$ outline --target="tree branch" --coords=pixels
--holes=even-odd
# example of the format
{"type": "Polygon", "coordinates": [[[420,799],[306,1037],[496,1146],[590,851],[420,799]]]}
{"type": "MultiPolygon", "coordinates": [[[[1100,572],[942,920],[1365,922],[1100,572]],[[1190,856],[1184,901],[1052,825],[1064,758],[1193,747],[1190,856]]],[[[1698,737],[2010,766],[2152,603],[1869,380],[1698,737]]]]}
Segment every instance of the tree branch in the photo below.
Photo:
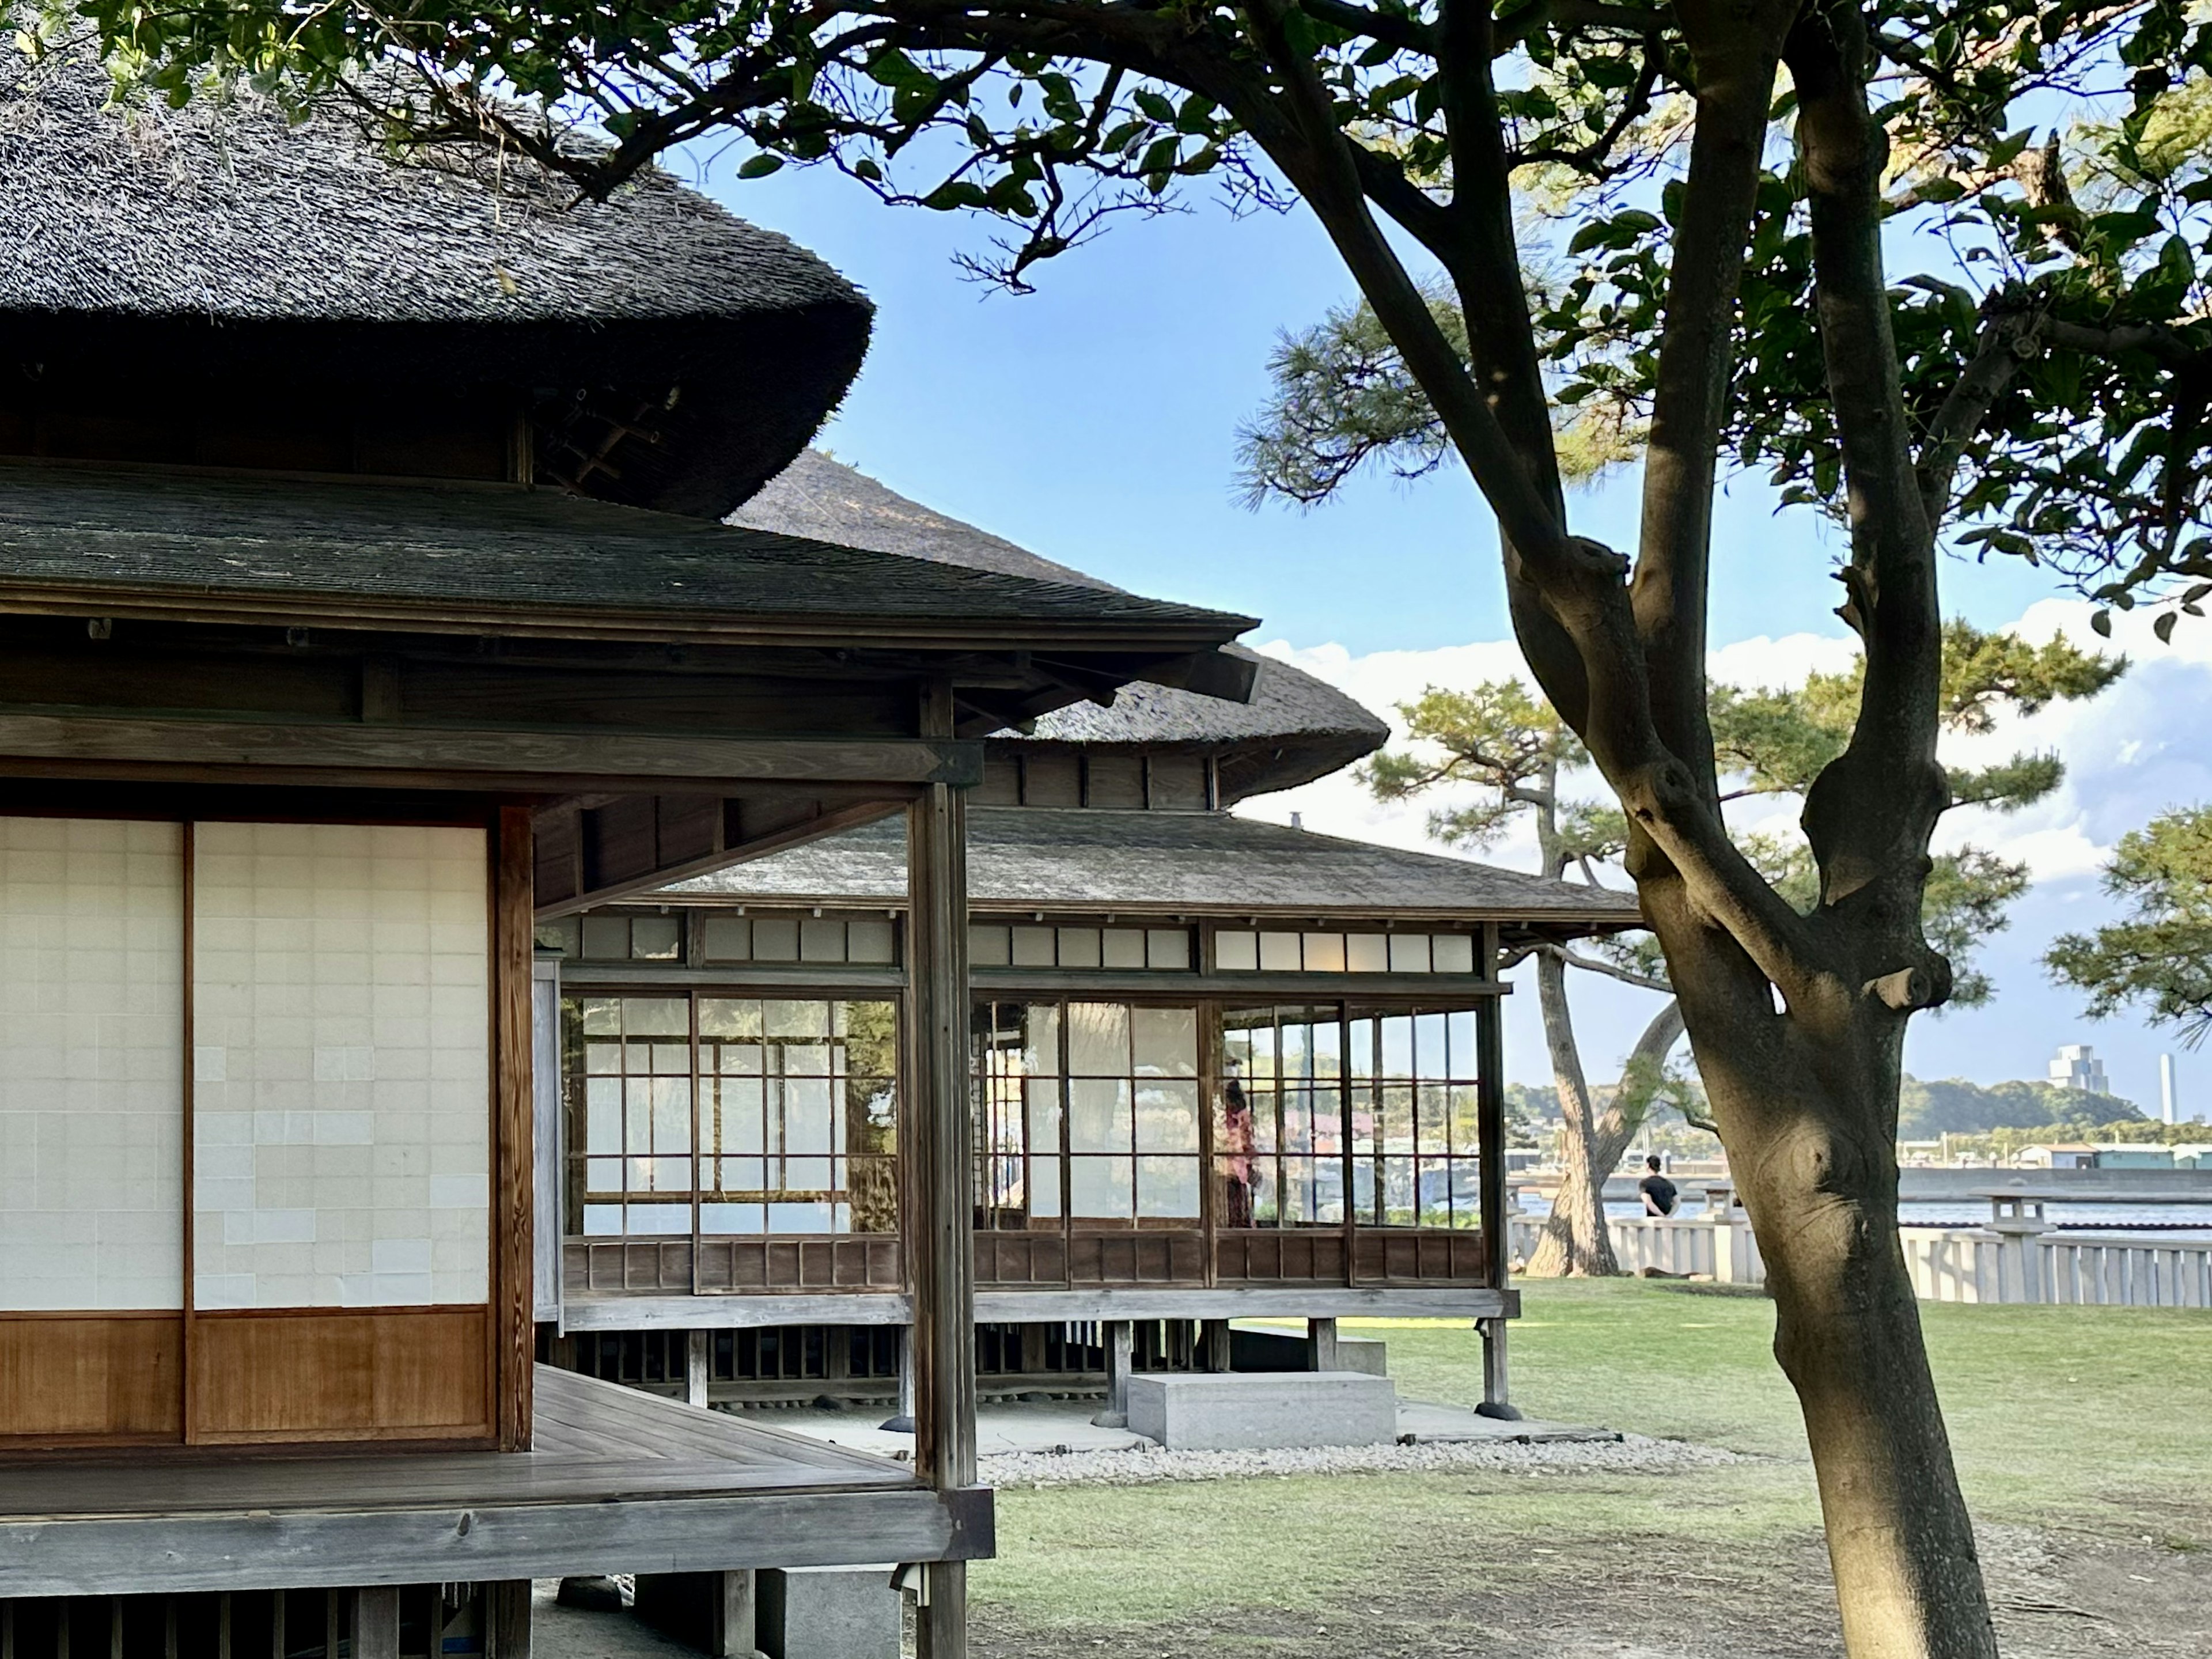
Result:
{"type": "Polygon", "coordinates": [[[1686,0],[1676,8],[1694,68],[1697,120],[1670,263],[1670,278],[1645,457],[1639,556],[1629,592],[1650,689],[1652,720],[1659,738],[1691,771],[1710,800],[1717,793],[1705,684],[1711,501],[1733,362],[1733,331],[1782,40],[1796,8],[1795,0],[1769,0],[1752,9],[1686,0]]]}
{"type": "MultiPolygon", "coordinates": [[[[1851,544],[1844,614],[1865,641],[1865,678],[1858,719],[1845,753],[1823,770],[1808,793],[1803,823],[1821,870],[1824,905],[1833,906],[1867,889],[1881,890],[1860,914],[1876,919],[1884,947],[1935,957],[1918,939],[1918,915],[1929,836],[1948,801],[1948,782],[1935,754],[1940,696],[1942,633],[1933,535],[1907,446],[1906,419],[1880,248],[1886,139],[1868,104],[1869,60],[1864,19],[1854,0],[1814,0],[1791,31],[1784,53],[1800,97],[1798,139],[1810,212],[1817,318],[1843,457],[1851,544]]],[[[1939,983],[1930,973],[1936,1001],[1948,988],[1948,969],[1939,983]]]]}
{"type": "Polygon", "coordinates": [[[1917,474],[1923,514],[1931,528],[1941,524],[1949,511],[1957,468],[1967,447],[2027,355],[2033,354],[2037,318],[2012,310],[1991,318],[1984,326],[1981,344],[1931,420],[1923,439],[1917,474]]]}
{"type": "Polygon", "coordinates": [[[1297,7],[1310,16],[1358,37],[1369,38],[1405,51],[1434,57],[1436,51],[1435,33],[1428,25],[1412,16],[1379,12],[1344,0],[1297,0],[1297,7]]]}
{"type": "Polygon", "coordinates": [[[1585,956],[1563,947],[1556,947],[1568,965],[1644,989],[1671,994],[1672,988],[1668,981],[1616,966],[1600,958],[1585,956]]]}

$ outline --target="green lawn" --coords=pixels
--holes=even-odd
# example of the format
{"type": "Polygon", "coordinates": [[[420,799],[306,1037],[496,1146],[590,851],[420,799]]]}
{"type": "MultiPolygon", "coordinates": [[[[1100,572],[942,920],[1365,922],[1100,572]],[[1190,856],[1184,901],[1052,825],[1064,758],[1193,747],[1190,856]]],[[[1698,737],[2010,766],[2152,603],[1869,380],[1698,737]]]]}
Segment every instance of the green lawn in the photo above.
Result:
{"type": "MultiPolygon", "coordinates": [[[[1813,1483],[1792,1395],[1768,1352],[1773,1313],[1763,1297],[1644,1280],[1528,1282],[1512,1352],[1516,1400],[1530,1415],[1729,1447],[1759,1461],[1675,1476],[1486,1473],[1242,1480],[1196,1485],[1003,1492],[1000,1498],[1000,1558],[973,1575],[987,1654],[1039,1652],[1109,1633],[1127,1650],[1164,1654],[1324,1650],[1384,1614],[1403,1626],[1402,1651],[1424,1654],[1473,1630],[1522,1631],[1533,1609],[1604,1647],[1644,1619],[1688,1604],[1740,1654],[1826,1652],[1832,1624],[1813,1483]]],[[[2091,1550],[2137,1549],[2191,1580],[2212,1545],[2212,1314],[2110,1309],[1923,1307],[1964,1481],[1978,1520],[2091,1550]]],[[[1469,1404],[1480,1397],[1480,1343],[1462,1323],[1347,1321],[1386,1339],[1402,1396],[1469,1404]]]]}
{"type": "MultiPolygon", "coordinates": [[[[2154,1309],[1977,1306],[1923,1303],[1921,1310],[1962,1480],[1978,1515],[2034,1522],[2102,1517],[2118,1526],[2156,1520],[2175,1499],[2212,1504],[2212,1312],[2154,1309]]],[[[1511,1354],[1516,1401],[1529,1415],[1711,1443],[1784,1459],[1802,1460],[1806,1451],[1794,1396],[1769,1352],[1773,1310],[1763,1297],[1641,1280],[1523,1281],[1523,1318],[1513,1327],[1511,1354]]],[[[1473,1335],[1443,1322],[1406,1322],[1382,1329],[1401,1395],[1470,1404],[1480,1399],[1479,1347],[1473,1335]]]]}

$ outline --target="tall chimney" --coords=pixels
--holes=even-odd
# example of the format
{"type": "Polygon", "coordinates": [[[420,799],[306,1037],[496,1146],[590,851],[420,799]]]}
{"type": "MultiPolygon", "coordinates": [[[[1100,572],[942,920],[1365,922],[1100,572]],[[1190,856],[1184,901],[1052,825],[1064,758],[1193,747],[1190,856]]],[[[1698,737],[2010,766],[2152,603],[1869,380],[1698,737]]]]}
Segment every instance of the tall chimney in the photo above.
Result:
{"type": "Polygon", "coordinates": [[[2175,1063],[2172,1054],[2161,1054],[2160,1062],[2160,1109],[2161,1121],[2168,1126],[2177,1122],[2178,1098],[2175,1063]]]}

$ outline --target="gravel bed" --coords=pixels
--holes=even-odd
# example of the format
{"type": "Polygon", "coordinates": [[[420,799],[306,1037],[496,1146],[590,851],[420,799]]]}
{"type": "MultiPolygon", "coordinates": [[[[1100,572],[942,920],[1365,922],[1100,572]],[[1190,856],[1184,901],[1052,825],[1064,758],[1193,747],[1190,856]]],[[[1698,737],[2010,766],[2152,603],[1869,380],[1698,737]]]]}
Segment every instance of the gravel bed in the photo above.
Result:
{"type": "Polygon", "coordinates": [[[1099,1485],[1121,1486],[1291,1475],[1417,1473],[1477,1469],[1532,1475],[1586,1473],[1668,1474],[1759,1460],[1718,1448],[1626,1434],[1617,1437],[1450,1442],[1355,1447],[1218,1451],[1170,1451],[1153,1445],[1124,1450],[995,1455],[979,1461],[983,1483],[999,1488],[1099,1485]]]}

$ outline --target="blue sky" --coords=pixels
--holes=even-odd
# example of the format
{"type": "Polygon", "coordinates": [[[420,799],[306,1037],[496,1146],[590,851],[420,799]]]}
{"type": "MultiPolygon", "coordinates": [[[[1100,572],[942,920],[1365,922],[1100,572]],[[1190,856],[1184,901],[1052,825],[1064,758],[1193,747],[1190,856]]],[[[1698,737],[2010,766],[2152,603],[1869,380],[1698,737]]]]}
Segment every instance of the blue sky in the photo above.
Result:
{"type": "MultiPolygon", "coordinates": [[[[1381,711],[1431,679],[1511,672],[1493,527],[1471,486],[1455,471],[1412,485],[1367,479],[1322,510],[1246,509],[1234,497],[1235,431],[1265,397],[1265,362],[1279,331],[1315,320],[1352,291],[1331,249],[1304,212],[1233,217],[1217,204],[1122,225],[1037,273],[1038,293],[1014,297],[962,279],[951,256],[984,239],[966,217],[884,208],[848,179],[802,169],[738,185],[721,167],[700,166],[695,179],[743,216],[788,234],[847,273],[878,305],[875,339],[860,380],[822,444],[900,492],[1131,589],[1259,616],[1253,639],[1349,686],[1381,711]]],[[[1992,1008],[1915,1022],[1907,1066],[1921,1076],[2034,1077],[2057,1042],[2088,1040],[2107,1054],[2116,1089],[2154,1109],[2156,1054],[2176,1042],[2126,1019],[2094,1026],[2079,1018],[2077,997],[2045,983],[2036,961],[2051,933],[2107,915],[2094,868],[2116,836],[2165,805],[2212,796],[2185,708],[2212,717],[2212,653],[2163,653],[2147,636],[2128,647],[2148,665],[2094,711],[2063,712],[1998,741],[2063,749],[2076,775],[2065,796],[2021,821],[1975,826],[1975,839],[2033,861],[2042,880],[1986,952],[2001,994],[1992,1008]]],[[[1778,517],[1762,485],[1735,480],[1718,514],[1713,637],[1746,676],[1784,677],[1842,644],[1826,527],[1802,513],[1778,517]]],[[[2085,632],[2087,607],[2052,605],[2049,578],[2014,560],[1984,567],[1954,560],[1945,570],[1947,610],[1993,627],[2029,617],[2033,632],[2085,632]]],[[[1268,817],[1300,810],[1309,828],[1421,845],[1419,815],[1381,816],[1341,782],[1256,807],[1268,817]]],[[[1601,1076],[1632,1040],[1650,1006],[1635,994],[1591,986],[1581,1002],[1589,1064],[1601,1076]]],[[[1576,499],[1577,528],[1620,545],[1632,541],[1636,481],[1629,476],[1576,499]]],[[[1509,1064],[1516,1079],[1537,1081],[1543,1069],[1532,995],[1514,999],[1509,1064]]],[[[2181,1054],[2184,1109],[2212,1105],[2212,1060],[2181,1054]]]]}

